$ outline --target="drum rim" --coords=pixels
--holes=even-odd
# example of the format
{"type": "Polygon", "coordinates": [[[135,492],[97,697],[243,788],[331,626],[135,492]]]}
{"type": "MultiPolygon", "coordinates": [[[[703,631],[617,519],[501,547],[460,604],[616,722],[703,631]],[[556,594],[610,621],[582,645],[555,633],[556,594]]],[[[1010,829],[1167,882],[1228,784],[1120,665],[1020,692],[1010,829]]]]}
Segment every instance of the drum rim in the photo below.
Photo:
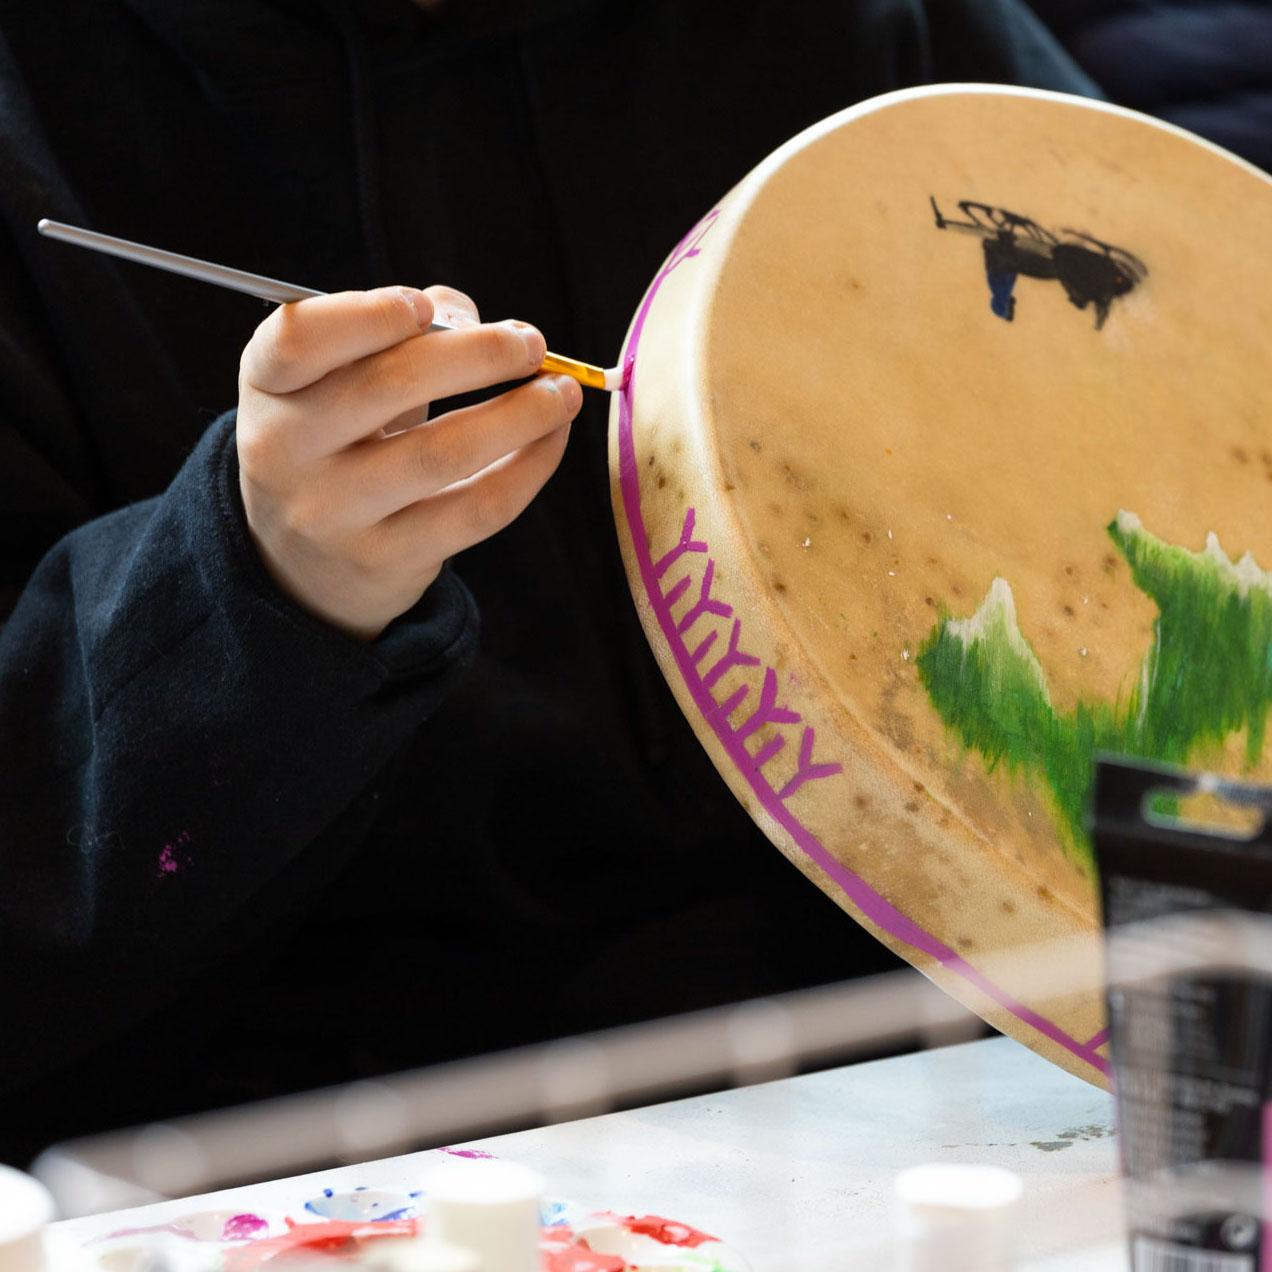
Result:
{"type": "MultiPolygon", "coordinates": [[[[661,595],[649,573],[653,555],[647,543],[634,429],[637,356],[644,323],[667,276],[686,260],[686,249],[707,232],[714,233],[713,251],[691,284],[682,321],[689,368],[701,366],[708,339],[715,281],[724,269],[728,246],[767,183],[793,156],[855,121],[894,107],[929,98],[997,96],[1067,105],[1147,124],[1207,150],[1272,185],[1272,177],[1240,157],[1177,126],[1133,110],[1070,94],[1001,85],[958,83],[901,89],[859,102],[807,128],[783,144],[743,177],[708,215],[695,224],[666,259],[646,291],[624,341],[622,361],[628,372],[613,409],[619,463],[614,477],[615,503],[621,509],[625,525],[629,580],[651,635],[658,629],[666,649],[659,651],[665,674],[674,666],[677,697],[692,704],[691,722],[704,745],[698,722],[705,726],[736,781],[757,799],[766,819],[781,827],[784,839],[831,885],[831,891],[850,902],[854,911],[893,942],[928,960],[1057,1050],[1102,1076],[1108,1075],[1108,1057],[1098,1054],[1107,1034],[1103,1029],[1087,1039],[1076,1036],[984,975],[969,960],[891,902],[865,877],[837,860],[799,815],[770,799],[752,771],[737,759],[702,703],[657,605],[661,595]],[[857,893],[866,892],[898,921],[880,921],[873,906],[863,906],[857,893]]],[[[711,511],[728,538],[745,549],[747,571],[758,578],[756,552],[736,508],[726,501],[711,511]]],[[[719,438],[699,426],[700,452],[709,476],[723,472],[719,438]]],[[[697,394],[690,394],[692,415],[702,425],[704,408],[697,394]]],[[[839,719],[854,719],[845,709],[826,711],[842,735],[839,719]]],[[[824,690],[830,686],[813,658],[807,661],[824,690]]],[[[793,637],[788,618],[778,613],[783,628],[793,637]]],[[[1083,934],[1093,942],[1098,940],[1098,927],[1083,934]]],[[[878,755],[895,766],[896,756],[878,755]]],[[[1064,909],[1082,919],[1071,904],[1064,909]]]]}
{"type": "Polygon", "coordinates": [[[754,191],[774,171],[782,166],[792,154],[848,123],[903,103],[929,98],[994,96],[1041,101],[1104,113],[1145,124],[1198,146],[1234,163],[1268,184],[1272,184],[1272,175],[1241,156],[1212,141],[1173,123],[1134,109],[1099,99],[1047,89],[969,81],[953,81],[938,84],[922,85],[893,90],[858,102],[807,127],[772,152],[738,182],[730,193],[746,196],[746,206],[738,208],[741,214],[754,197],[754,191]]]}

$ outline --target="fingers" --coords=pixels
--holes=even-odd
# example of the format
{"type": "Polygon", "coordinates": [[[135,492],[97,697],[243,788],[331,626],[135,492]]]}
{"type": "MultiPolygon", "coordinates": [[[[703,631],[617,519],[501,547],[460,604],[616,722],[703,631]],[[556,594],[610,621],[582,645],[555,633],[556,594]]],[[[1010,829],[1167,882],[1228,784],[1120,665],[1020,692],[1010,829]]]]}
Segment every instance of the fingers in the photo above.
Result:
{"type": "Polygon", "coordinates": [[[477,473],[506,456],[561,428],[575,417],[582,404],[582,388],[572,379],[563,375],[543,375],[528,384],[474,406],[446,413],[432,422],[386,439],[373,438],[339,456],[340,476],[361,514],[380,520],[477,473]]]}
{"type": "MultiPolygon", "coordinates": [[[[481,320],[476,302],[464,293],[444,285],[433,285],[423,290],[434,304],[434,321],[450,327],[463,327],[477,325],[481,320]]],[[[387,436],[418,426],[429,418],[429,407],[427,403],[423,405],[414,405],[385,424],[382,431],[387,436]]]]}
{"type": "Polygon", "coordinates": [[[516,450],[469,478],[390,516],[375,529],[379,540],[378,550],[397,560],[417,555],[422,560],[445,559],[498,533],[519,516],[559,465],[570,431],[568,424],[516,450]]]}
{"type": "Polygon", "coordinates": [[[314,615],[359,639],[371,639],[414,603],[435,577],[447,557],[498,531],[523,510],[559,463],[582,393],[567,377],[542,377],[486,402],[426,422],[429,402],[535,375],[546,351],[542,335],[524,323],[483,324],[470,298],[447,287],[434,287],[425,292],[403,287],[316,297],[280,308],[258,328],[242,355],[236,436],[240,489],[250,532],[268,572],[282,591],[314,615]],[[449,329],[427,332],[435,313],[449,329]]]}
{"type": "Polygon", "coordinates": [[[313,453],[331,453],[379,432],[384,425],[429,402],[535,374],[547,349],[541,333],[526,324],[511,321],[435,332],[406,341],[331,373],[320,382],[287,397],[285,414],[305,420],[307,426],[297,442],[313,453]]]}
{"type": "Polygon", "coordinates": [[[314,297],[278,307],[257,329],[243,352],[240,367],[242,383],[271,394],[290,394],[320,380],[334,370],[392,348],[428,329],[434,315],[434,301],[424,292],[408,287],[388,287],[366,292],[346,292],[314,297]]]}
{"type": "Polygon", "coordinates": [[[529,324],[512,321],[430,333],[426,338],[415,339],[368,358],[334,376],[327,390],[335,401],[345,394],[356,394],[372,410],[390,414],[422,401],[431,401],[508,382],[536,373],[547,350],[543,336],[529,324]]]}

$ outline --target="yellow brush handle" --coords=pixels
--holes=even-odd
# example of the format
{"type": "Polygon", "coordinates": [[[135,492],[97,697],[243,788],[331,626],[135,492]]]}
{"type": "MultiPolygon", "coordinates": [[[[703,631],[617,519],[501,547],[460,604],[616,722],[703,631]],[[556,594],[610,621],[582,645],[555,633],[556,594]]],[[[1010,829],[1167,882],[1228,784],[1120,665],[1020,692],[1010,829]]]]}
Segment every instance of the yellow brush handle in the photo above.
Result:
{"type": "Polygon", "coordinates": [[[605,372],[601,368],[549,352],[545,356],[540,368],[540,372],[553,372],[565,374],[575,379],[585,386],[600,389],[606,389],[605,372]]]}

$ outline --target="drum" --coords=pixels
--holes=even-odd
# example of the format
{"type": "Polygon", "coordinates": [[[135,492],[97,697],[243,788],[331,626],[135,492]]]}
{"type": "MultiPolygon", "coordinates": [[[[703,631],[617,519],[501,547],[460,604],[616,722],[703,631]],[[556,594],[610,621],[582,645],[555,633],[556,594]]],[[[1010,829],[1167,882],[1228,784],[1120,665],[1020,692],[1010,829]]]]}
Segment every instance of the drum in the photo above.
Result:
{"type": "Polygon", "coordinates": [[[1093,755],[1102,750],[1270,777],[1266,724],[1272,689],[1272,181],[1248,165],[1174,128],[1121,109],[1056,94],[954,85],[888,94],[821,122],[774,153],[693,227],[655,276],[626,338],[624,390],[613,399],[610,446],[613,504],[631,590],[660,665],[704,747],[750,815],[794,865],[881,940],[994,1025],[1081,1077],[1102,1083],[1107,1071],[1093,860],[1084,822],[1093,755]],[[1058,939],[1077,950],[1073,988],[1046,982],[1002,952],[1058,939]]]}

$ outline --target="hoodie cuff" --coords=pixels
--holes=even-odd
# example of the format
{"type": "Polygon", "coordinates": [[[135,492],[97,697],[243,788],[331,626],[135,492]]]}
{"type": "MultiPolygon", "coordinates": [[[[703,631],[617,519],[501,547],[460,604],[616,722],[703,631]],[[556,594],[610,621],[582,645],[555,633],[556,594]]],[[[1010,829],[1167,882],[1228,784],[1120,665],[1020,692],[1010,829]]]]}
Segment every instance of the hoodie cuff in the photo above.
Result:
{"type": "Polygon", "coordinates": [[[312,614],[284,594],[270,576],[252,539],[241,497],[235,433],[236,412],[229,411],[214,422],[200,447],[209,446],[215,472],[218,511],[225,538],[227,583],[234,578],[239,588],[248,585],[258,603],[269,608],[283,621],[305,633],[308,641],[323,646],[330,661],[351,664],[380,682],[420,676],[435,676],[445,665],[466,666],[474,660],[479,636],[479,613],[471,593],[448,563],[412,608],[395,618],[373,642],[360,642],[312,614]]]}

